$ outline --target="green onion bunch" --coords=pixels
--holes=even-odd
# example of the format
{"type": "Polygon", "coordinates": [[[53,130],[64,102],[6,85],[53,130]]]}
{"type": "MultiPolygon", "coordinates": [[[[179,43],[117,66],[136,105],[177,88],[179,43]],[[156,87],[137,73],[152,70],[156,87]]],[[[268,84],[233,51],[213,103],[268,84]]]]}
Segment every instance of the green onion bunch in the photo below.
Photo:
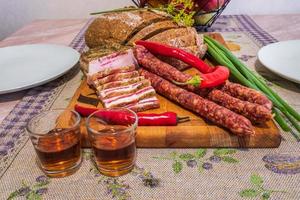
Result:
{"type": "Polygon", "coordinates": [[[297,131],[297,133],[293,133],[296,139],[300,140],[300,127],[299,123],[300,119],[300,114],[294,109],[285,101],[273,90],[268,86],[264,78],[257,74],[252,71],[225,47],[217,41],[206,35],[204,37],[205,42],[208,46],[208,55],[214,59],[218,63],[229,68],[231,72],[231,76],[242,84],[248,87],[255,89],[264,93],[273,103],[273,111],[275,115],[274,119],[275,119],[279,126],[285,131],[291,131],[293,126],[297,131]]]}

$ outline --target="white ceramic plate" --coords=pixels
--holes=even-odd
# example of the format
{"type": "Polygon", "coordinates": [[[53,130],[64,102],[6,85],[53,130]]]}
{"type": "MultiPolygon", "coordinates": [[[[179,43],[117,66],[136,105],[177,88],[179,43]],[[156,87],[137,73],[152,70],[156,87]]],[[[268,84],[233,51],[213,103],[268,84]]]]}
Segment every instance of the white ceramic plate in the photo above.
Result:
{"type": "Polygon", "coordinates": [[[300,40],[288,40],[290,41],[286,41],[274,43],[266,46],[260,49],[258,53],[258,58],[263,65],[270,70],[275,73],[282,77],[300,84],[300,40]]]}
{"type": "Polygon", "coordinates": [[[78,62],[80,55],[77,51],[69,47],[65,46],[49,44],[35,44],[31,45],[27,45],[13,46],[8,47],[0,48],[0,94],[8,93],[18,91],[40,85],[55,79],[67,72],[70,69],[78,62]]]}

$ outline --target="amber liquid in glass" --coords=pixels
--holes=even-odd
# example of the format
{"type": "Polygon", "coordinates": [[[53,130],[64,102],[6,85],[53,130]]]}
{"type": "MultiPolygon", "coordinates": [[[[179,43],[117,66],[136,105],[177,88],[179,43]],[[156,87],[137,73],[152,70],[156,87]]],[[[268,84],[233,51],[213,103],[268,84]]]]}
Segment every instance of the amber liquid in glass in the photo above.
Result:
{"type": "MultiPolygon", "coordinates": [[[[54,129],[44,136],[39,139],[35,149],[39,158],[40,162],[42,166],[41,167],[48,172],[52,172],[63,171],[67,169],[71,169],[75,166],[77,166],[80,161],[80,143],[79,130],[75,130],[57,134],[59,132],[65,131],[62,129],[54,129]]],[[[70,174],[72,170],[68,173],[64,173],[57,176],[65,176],[70,174]]]]}
{"type": "Polygon", "coordinates": [[[111,176],[119,176],[128,173],[133,167],[135,161],[136,153],[136,148],[134,140],[134,135],[127,132],[121,133],[120,132],[125,129],[123,128],[115,130],[108,129],[100,132],[104,133],[101,136],[94,136],[99,138],[93,140],[93,145],[92,143],[96,163],[100,172],[106,175],[111,176]],[[111,135],[115,132],[119,132],[118,136],[111,135]],[[105,133],[108,133],[107,136],[105,133]]]}

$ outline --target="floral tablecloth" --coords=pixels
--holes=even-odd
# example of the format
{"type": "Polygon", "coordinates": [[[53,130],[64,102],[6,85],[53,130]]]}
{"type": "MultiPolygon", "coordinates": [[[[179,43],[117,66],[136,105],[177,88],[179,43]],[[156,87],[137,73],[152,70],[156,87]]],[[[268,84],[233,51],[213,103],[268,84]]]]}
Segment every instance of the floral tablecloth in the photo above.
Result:
{"type": "MultiPolygon", "coordinates": [[[[299,142],[289,133],[282,132],[283,141],[280,147],[275,149],[138,149],[137,165],[132,172],[119,178],[109,178],[99,174],[91,159],[91,153],[89,149],[83,149],[83,163],[78,172],[71,176],[58,179],[50,179],[44,176],[41,170],[37,167],[34,149],[24,129],[26,123],[31,117],[45,109],[66,107],[81,81],[82,75],[77,66],[66,75],[45,85],[31,89],[3,120],[0,126],[0,199],[125,199],[252,199],[300,199],[300,153],[299,142]]],[[[300,112],[300,86],[282,79],[268,71],[257,61],[256,56],[258,50],[261,46],[277,41],[263,30],[248,16],[239,15],[237,16],[221,16],[209,31],[221,32],[228,43],[237,44],[242,48],[234,53],[254,70],[265,76],[270,81],[270,85],[300,112]]],[[[87,23],[72,42],[70,46],[79,51],[85,49],[83,36],[87,23]]]]}

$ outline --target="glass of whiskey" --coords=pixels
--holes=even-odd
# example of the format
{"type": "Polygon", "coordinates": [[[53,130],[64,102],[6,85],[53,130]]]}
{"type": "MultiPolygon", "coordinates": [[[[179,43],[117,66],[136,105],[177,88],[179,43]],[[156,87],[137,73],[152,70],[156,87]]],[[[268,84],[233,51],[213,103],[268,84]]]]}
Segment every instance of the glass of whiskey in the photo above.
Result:
{"type": "Polygon", "coordinates": [[[115,177],[116,176],[120,176],[127,173],[131,171],[134,166],[136,157],[136,149],[135,138],[137,125],[138,121],[136,113],[128,109],[124,108],[104,108],[95,112],[88,117],[86,123],[87,128],[90,142],[93,150],[94,156],[94,160],[100,172],[101,173],[107,176],[115,177]]]}
{"type": "Polygon", "coordinates": [[[65,109],[54,109],[56,110],[45,111],[32,118],[28,123],[26,128],[38,157],[37,161],[38,165],[47,176],[52,177],[64,177],[73,174],[79,169],[82,160],[81,156],[80,135],[80,123],[81,117],[77,112],[65,109]]]}

